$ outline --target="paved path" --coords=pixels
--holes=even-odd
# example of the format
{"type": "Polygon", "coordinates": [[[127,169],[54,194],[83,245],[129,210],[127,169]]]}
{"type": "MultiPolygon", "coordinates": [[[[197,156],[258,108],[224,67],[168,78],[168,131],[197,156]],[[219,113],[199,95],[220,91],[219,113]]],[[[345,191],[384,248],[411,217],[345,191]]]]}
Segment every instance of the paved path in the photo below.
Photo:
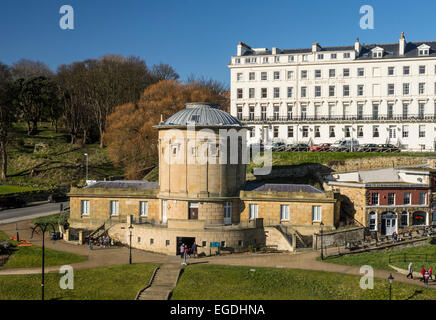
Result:
{"type": "MultiPolygon", "coordinates": [[[[21,208],[2,210],[0,212],[0,225],[23,221],[53,214],[60,212],[60,203],[47,203],[47,201],[38,202],[32,203],[25,207],[21,208]]],[[[69,206],[69,202],[62,202],[64,208],[69,206]]]]}
{"type": "MultiPolygon", "coordinates": [[[[224,265],[283,268],[300,269],[333,272],[362,276],[360,273],[360,267],[341,265],[319,261],[315,260],[319,256],[319,252],[310,251],[301,253],[289,254],[237,254],[225,256],[214,256],[195,259],[191,259],[192,263],[203,263],[224,265]]],[[[78,269],[83,269],[125,264],[129,262],[129,251],[127,247],[90,250],[88,246],[71,244],[63,241],[51,241],[46,239],[45,243],[47,248],[73,253],[86,256],[88,260],[83,262],[72,264],[73,268],[78,269]]],[[[133,263],[144,263],[167,264],[175,268],[180,265],[180,257],[147,252],[140,250],[132,249],[133,263]]],[[[386,280],[391,272],[396,281],[423,286],[425,285],[419,280],[407,279],[405,275],[392,271],[378,270],[374,270],[374,277],[386,280]]],[[[10,269],[0,270],[0,275],[25,274],[40,273],[41,269],[39,268],[30,268],[10,269]]],[[[20,235],[22,239],[30,240],[31,228],[30,220],[18,223],[20,235]]],[[[0,225],[0,229],[7,234],[15,236],[15,223],[7,225],[0,225]]],[[[35,235],[35,239],[31,242],[37,245],[41,245],[41,240],[40,235],[35,235]]],[[[58,271],[59,267],[45,267],[47,272],[54,271],[58,271]]],[[[428,287],[436,289],[436,282],[430,282],[428,287]]]]}
{"type": "Polygon", "coordinates": [[[172,292],[176,286],[178,280],[180,275],[183,268],[180,263],[168,263],[162,265],[157,271],[150,286],[139,294],[138,300],[168,300],[172,292]]]}

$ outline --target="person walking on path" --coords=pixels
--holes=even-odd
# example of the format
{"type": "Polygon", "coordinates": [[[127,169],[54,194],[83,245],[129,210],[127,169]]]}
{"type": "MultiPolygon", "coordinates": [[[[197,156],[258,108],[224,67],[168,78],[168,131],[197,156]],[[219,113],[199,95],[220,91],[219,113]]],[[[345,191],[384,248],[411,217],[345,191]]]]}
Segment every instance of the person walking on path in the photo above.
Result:
{"type": "Polygon", "coordinates": [[[432,267],[430,266],[428,270],[429,275],[429,279],[432,279],[433,281],[432,274],[432,267]]]}
{"type": "Polygon", "coordinates": [[[424,281],[424,276],[426,271],[423,265],[421,271],[422,272],[420,272],[422,277],[421,280],[422,281],[424,281]]]}
{"type": "Polygon", "coordinates": [[[180,251],[181,259],[183,259],[185,251],[185,246],[183,243],[180,247],[180,251]]]}
{"type": "Polygon", "coordinates": [[[424,282],[427,289],[428,287],[429,273],[427,270],[424,275],[424,282]]]}
{"type": "Polygon", "coordinates": [[[89,238],[89,246],[90,250],[93,250],[93,239],[91,238],[89,238]]]}
{"type": "Polygon", "coordinates": [[[409,275],[412,280],[413,278],[413,264],[411,261],[408,266],[408,272],[409,272],[406,277],[409,278],[409,275]]]}
{"type": "Polygon", "coordinates": [[[198,258],[197,251],[197,244],[194,242],[191,248],[193,256],[196,258],[198,258]]]}

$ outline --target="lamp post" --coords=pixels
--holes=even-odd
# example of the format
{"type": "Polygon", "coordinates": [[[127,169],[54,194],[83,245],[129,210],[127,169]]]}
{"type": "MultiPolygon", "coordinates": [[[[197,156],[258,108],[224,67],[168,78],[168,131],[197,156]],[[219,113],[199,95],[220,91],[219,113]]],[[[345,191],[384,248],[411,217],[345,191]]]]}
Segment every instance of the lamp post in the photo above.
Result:
{"type": "Polygon", "coordinates": [[[323,227],[324,225],[322,221],[320,223],[320,227],[321,243],[321,260],[325,259],[324,258],[323,251],[323,227]]]}
{"type": "Polygon", "coordinates": [[[129,230],[130,234],[129,235],[129,239],[130,237],[129,242],[129,264],[132,264],[132,231],[133,227],[130,223],[129,230]]]}
{"type": "Polygon", "coordinates": [[[86,152],[84,155],[86,158],[86,182],[88,179],[88,155],[86,152]]]}
{"type": "Polygon", "coordinates": [[[394,279],[394,278],[391,273],[388,278],[389,282],[389,300],[392,300],[392,283],[394,279]]]}
{"type": "Polygon", "coordinates": [[[53,232],[55,232],[55,228],[53,223],[36,223],[32,230],[31,239],[33,238],[33,235],[36,229],[39,229],[42,233],[42,269],[41,282],[41,286],[42,294],[41,299],[44,300],[44,279],[45,259],[45,243],[44,239],[45,237],[45,233],[48,229],[50,226],[53,230],[53,232]]]}

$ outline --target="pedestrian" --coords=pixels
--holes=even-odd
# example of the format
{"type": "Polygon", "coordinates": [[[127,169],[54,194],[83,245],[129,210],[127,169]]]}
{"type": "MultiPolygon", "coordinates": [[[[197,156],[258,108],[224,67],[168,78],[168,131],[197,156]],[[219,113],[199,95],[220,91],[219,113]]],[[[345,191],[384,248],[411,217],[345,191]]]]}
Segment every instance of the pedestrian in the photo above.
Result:
{"type": "Polygon", "coordinates": [[[185,252],[185,246],[183,243],[180,247],[180,252],[181,258],[182,260],[185,252]]]}
{"type": "Polygon", "coordinates": [[[91,238],[89,238],[89,246],[90,250],[93,250],[93,239],[91,238]]]}
{"type": "Polygon", "coordinates": [[[194,242],[191,248],[192,249],[192,253],[195,258],[198,258],[197,251],[197,244],[194,242]]]}
{"type": "Polygon", "coordinates": [[[433,281],[432,274],[432,267],[430,266],[428,270],[429,275],[429,279],[432,279],[433,281]]]}
{"type": "Polygon", "coordinates": [[[99,240],[99,246],[102,247],[103,245],[102,237],[100,237],[99,240]]]}
{"type": "Polygon", "coordinates": [[[424,282],[427,289],[428,287],[429,273],[427,270],[424,274],[424,282]]]}
{"type": "Polygon", "coordinates": [[[185,258],[187,256],[188,252],[188,248],[186,245],[184,248],[184,252],[185,258]]]}
{"type": "Polygon", "coordinates": [[[423,265],[421,271],[421,277],[422,275],[421,281],[424,281],[424,277],[426,270],[423,265]]]}
{"type": "Polygon", "coordinates": [[[410,275],[411,279],[413,279],[413,264],[411,261],[408,266],[408,270],[409,274],[408,272],[407,277],[408,279],[410,275]]]}

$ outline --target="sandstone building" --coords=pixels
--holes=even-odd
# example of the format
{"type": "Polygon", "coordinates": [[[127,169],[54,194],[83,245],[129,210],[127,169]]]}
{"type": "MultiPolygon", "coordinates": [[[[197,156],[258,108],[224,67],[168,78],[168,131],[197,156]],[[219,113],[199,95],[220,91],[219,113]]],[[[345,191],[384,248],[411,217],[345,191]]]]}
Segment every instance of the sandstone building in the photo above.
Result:
{"type": "Polygon", "coordinates": [[[71,228],[86,230],[105,230],[112,237],[126,244],[130,244],[130,231],[132,247],[169,254],[177,254],[180,243],[191,245],[194,241],[199,245],[199,253],[211,254],[217,250],[216,246],[235,252],[246,250],[249,246],[258,247],[273,245],[291,252],[297,243],[295,238],[319,232],[321,221],[327,230],[334,230],[339,223],[339,204],[337,193],[325,192],[308,185],[253,183],[245,183],[246,164],[243,153],[246,148],[246,126],[229,114],[210,104],[193,103],[154,127],[159,131],[159,182],[137,181],[99,181],[82,188],[73,188],[69,194],[71,211],[69,220],[71,228]]]}

